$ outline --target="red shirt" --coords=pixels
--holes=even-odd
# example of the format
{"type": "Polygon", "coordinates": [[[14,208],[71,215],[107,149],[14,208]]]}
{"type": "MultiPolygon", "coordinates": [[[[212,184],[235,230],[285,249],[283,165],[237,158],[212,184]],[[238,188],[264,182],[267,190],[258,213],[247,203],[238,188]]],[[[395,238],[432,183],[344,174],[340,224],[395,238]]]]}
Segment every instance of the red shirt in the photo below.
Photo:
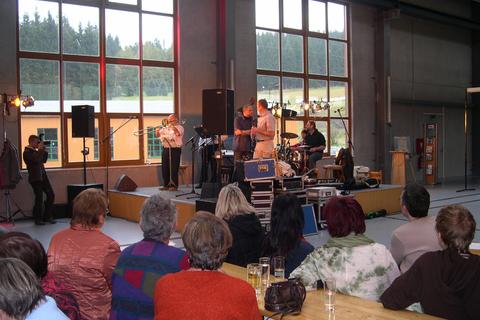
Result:
{"type": "Polygon", "coordinates": [[[154,293],[155,315],[156,320],[169,319],[188,319],[192,320],[199,319],[252,319],[259,320],[261,317],[258,307],[254,290],[247,282],[227,275],[221,272],[209,271],[181,271],[181,272],[164,276],[157,282],[154,293]]]}

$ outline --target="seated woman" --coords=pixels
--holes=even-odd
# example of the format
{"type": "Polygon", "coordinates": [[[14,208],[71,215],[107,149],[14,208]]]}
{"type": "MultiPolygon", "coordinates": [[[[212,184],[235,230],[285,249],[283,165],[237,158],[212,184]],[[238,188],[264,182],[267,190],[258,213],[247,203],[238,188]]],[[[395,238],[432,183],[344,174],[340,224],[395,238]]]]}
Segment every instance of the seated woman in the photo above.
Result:
{"type": "Polygon", "coordinates": [[[46,295],[54,299],[59,309],[72,320],[80,319],[79,307],[73,295],[58,281],[53,277],[51,273],[47,272],[48,264],[47,255],[41,243],[37,240],[33,239],[27,234],[20,232],[13,232],[0,236],[0,258],[16,258],[26,263],[34,272],[41,283],[42,289],[46,295]]]}
{"type": "Polygon", "coordinates": [[[338,179],[343,182],[345,187],[350,187],[355,184],[354,173],[354,164],[352,154],[348,148],[341,148],[339,151],[337,156],[335,160],[335,164],[342,166],[342,175],[338,177],[338,171],[334,171],[334,178],[338,179]]]}
{"type": "Polygon", "coordinates": [[[436,219],[436,227],[442,246],[445,250],[424,253],[421,257],[417,259],[409,270],[396,279],[380,298],[385,308],[397,310],[403,309],[414,303],[419,302],[424,312],[437,317],[448,319],[478,319],[480,314],[480,257],[469,252],[469,247],[475,235],[476,223],[471,213],[465,207],[458,205],[452,205],[441,209],[436,219]]]}
{"type": "Polygon", "coordinates": [[[293,270],[304,260],[306,256],[314,250],[314,247],[304,239],[302,233],[304,225],[304,218],[301,206],[297,197],[292,194],[286,193],[278,196],[273,200],[271,215],[271,230],[267,234],[262,247],[262,256],[267,256],[272,257],[277,256],[281,256],[285,257],[285,276],[288,277],[293,270]]]}
{"type": "Polygon", "coordinates": [[[55,301],[50,297],[45,295],[41,287],[39,280],[31,268],[22,261],[15,258],[0,258],[0,319],[5,320],[17,320],[21,319],[30,320],[41,320],[45,319],[52,320],[69,320],[57,307],[55,301]]]}
{"type": "Polygon", "coordinates": [[[254,289],[245,281],[226,275],[220,269],[232,243],[232,236],[226,223],[221,219],[207,212],[200,211],[191,219],[185,227],[182,237],[183,242],[188,254],[191,266],[189,270],[163,276],[156,284],[154,298],[156,320],[169,319],[188,319],[192,320],[201,319],[261,319],[254,289]]]}
{"type": "Polygon", "coordinates": [[[176,218],[176,210],[169,200],[164,198],[159,194],[154,194],[144,202],[140,215],[140,227],[143,232],[144,239],[131,245],[123,250],[119,258],[112,277],[112,309],[110,315],[110,320],[119,319],[154,319],[153,293],[156,281],[166,274],[180,271],[189,268],[186,252],[169,244],[169,239],[175,228],[176,218]]]}
{"type": "Polygon", "coordinates": [[[70,223],[71,227],[55,234],[52,239],[48,251],[48,270],[72,292],[79,305],[82,319],[108,319],[110,311],[111,299],[111,279],[113,271],[120,253],[119,246],[117,242],[103,233],[101,229],[105,221],[107,206],[107,200],[102,190],[92,188],[82,191],[73,201],[73,215],[70,223]]]}
{"type": "Polygon", "coordinates": [[[399,270],[394,260],[386,247],[373,241],[364,235],[365,230],[364,213],[359,203],[351,197],[336,197],[329,200],[324,208],[325,217],[328,231],[331,237],[326,244],[318,248],[307,257],[298,268],[291,273],[290,277],[300,278],[304,285],[314,287],[318,280],[324,280],[328,278],[335,278],[337,289],[341,293],[371,300],[377,300],[382,293],[399,275],[399,270]]]}
{"type": "Polygon", "coordinates": [[[219,195],[215,213],[216,216],[226,221],[233,236],[233,244],[229,251],[225,261],[227,262],[245,267],[249,263],[258,262],[262,243],[264,238],[264,233],[259,220],[255,213],[255,210],[247,201],[241,190],[236,186],[231,184],[222,188],[219,195]]]}

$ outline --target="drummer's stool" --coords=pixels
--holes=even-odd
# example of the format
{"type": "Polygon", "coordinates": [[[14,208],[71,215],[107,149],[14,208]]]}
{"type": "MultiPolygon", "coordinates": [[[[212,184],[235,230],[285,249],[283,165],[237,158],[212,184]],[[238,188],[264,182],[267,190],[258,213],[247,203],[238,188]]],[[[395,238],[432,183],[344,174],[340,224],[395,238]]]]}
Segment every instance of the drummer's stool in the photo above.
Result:
{"type": "Polygon", "coordinates": [[[333,164],[331,165],[325,165],[323,166],[324,172],[324,178],[327,179],[333,179],[335,170],[337,173],[338,171],[340,178],[341,176],[340,180],[344,180],[343,169],[344,168],[340,165],[337,165],[333,164]]]}

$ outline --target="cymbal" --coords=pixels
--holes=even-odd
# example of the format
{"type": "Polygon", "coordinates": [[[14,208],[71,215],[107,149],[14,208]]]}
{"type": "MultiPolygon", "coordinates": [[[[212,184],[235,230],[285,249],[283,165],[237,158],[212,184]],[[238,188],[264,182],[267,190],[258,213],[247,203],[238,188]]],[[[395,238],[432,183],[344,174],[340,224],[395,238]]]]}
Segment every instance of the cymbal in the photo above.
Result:
{"type": "Polygon", "coordinates": [[[289,132],[285,132],[280,134],[280,137],[286,139],[294,139],[298,138],[298,135],[294,133],[289,132]]]}
{"type": "Polygon", "coordinates": [[[308,149],[312,147],[309,145],[300,145],[296,147],[302,149],[308,149]]]}

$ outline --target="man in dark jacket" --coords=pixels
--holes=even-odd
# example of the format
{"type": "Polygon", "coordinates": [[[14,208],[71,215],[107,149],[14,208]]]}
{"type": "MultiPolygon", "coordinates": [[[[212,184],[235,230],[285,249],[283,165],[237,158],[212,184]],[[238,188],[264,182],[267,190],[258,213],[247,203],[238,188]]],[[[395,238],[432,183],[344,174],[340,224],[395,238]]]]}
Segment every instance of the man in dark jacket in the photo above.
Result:
{"type": "Polygon", "coordinates": [[[474,218],[464,206],[454,205],[441,209],[436,219],[436,230],[439,234],[442,247],[447,248],[441,251],[427,252],[417,259],[409,270],[394,281],[390,287],[379,297],[385,308],[397,310],[403,309],[419,301],[424,313],[447,319],[477,319],[480,314],[480,257],[469,253],[469,246],[475,236],[476,224],[474,218]]]}
{"type": "Polygon", "coordinates": [[[36,225],[43,225],[47,222],[52,224],[57,223],[53,220],[52,213],[52,208],[54,200],[54,193],[46,173],[44,165],[46,162],[48,157],[48,153],[45,149],[44,141],[43,143],[37,135],[31,135],[29,138],[29,143],[25,148],[23,155],[24,162],[26,163],[29,176],[29,182],[33,188],[35,199],[33,210],[33,214],[36,225]],[[43,193],[46,193],[45,210],[43,210],[43,193]]]}

